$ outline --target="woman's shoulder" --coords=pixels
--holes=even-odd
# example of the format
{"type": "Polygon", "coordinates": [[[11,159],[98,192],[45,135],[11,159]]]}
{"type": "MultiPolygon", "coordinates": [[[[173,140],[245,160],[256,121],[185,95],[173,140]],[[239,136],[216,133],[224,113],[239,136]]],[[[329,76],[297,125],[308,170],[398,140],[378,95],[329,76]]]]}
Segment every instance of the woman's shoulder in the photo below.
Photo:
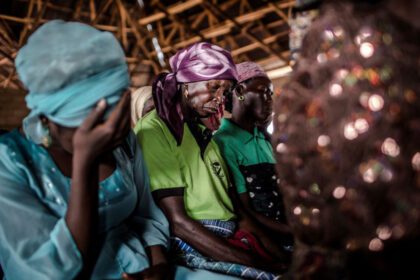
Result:
{"type": "Polygon", "coordinates": [[[134,133],[135,131],[136,135],[146,133],[151,133],[164,130],[165,126],[165,124],[161,118],[158,115],[155,109],[148,113],[140,119],[134,128],[134,133]]]}
{"type": "Polygon", "coordinates": [[[149,112],[141,118],[138,121],[135,126],[134,130],[136,130],[142,128],[146,126],[148,127],[159,126],[160,123],[159,122],[160,119],[156,111],[156,109],[153,109],[153,110],[149,112]]]}
{"type": "Polygon", "coordinates": [[[162,142],[174,144],[176,145],[176,141],[174,137],[165,123],[159,116],[156,110],[153,110],[143,117],[139,122],[134,129],[134,131],[140,143],[145,141],[150,142],[156,143],[158,145],[162,142]]]}

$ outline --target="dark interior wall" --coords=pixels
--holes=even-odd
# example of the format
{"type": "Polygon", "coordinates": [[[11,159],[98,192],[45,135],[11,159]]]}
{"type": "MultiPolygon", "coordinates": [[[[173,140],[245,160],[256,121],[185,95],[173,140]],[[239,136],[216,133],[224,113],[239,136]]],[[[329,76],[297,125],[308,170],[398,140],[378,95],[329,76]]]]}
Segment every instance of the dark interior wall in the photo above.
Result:
{"type": "Polygon", "coordinates": [[[0,129],[5,129],[10,130],[17,127],[21,125],[22,119],[27,115],[29,111],[26,106],[24,98],[26,93],[22,91],[12,89],[8,89],[0,88],[0,129]]]}

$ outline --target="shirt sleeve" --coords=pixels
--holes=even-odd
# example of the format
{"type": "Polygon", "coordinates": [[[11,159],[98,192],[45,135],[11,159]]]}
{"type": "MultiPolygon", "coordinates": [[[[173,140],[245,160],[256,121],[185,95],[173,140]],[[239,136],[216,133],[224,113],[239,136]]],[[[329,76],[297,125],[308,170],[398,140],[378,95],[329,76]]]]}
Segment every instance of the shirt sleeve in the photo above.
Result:
{"type": "Polygon", "coordinates": [[[134,136],[131,144],[134,148],[134,173],[138,196],[139,198],[137,206],[133,216],[130,221],[137,233],[140,233],[140,237],[143,244],[147,247],[157,245],[161,245],[166,248],[168,247],[169,233],[169,224],[165,216],[155,203],[151,195],[149,178],[148,176],[141,149],[134,136]]]}
{"type": "Polygon", "coordinates": [[[220,140],[216,142],[218,143],[224,159],[228,166],[230,172],[229,172],[233,180],[237,193],[241,194],[247,192],[246,184],[245,181],[244,177],[239,168],[239,163],[237,154],[227,145],[225,143],[221,143],[220,140]]]}
{"type": "Polygon", "coordinates": [[[142,148],[144,158],[150,179],[150,187],[153,192],[160,190],[177,189],[185,187],[185,184],[183,179],[179,161],[176,157],[176,150],[175,152],[176,145],[175,140],[170,138],[173,135],[168,135],[164,129],[156,125],[144,125],[137,131],[137,138],[142,148]]]}
{"type": "Polygon", "coordinates": [[[74,279],[82,268],[82,257],[64,219],[55,217],[36,195],[34,191],[30,188],[30,184],[35,180],[29,171],[19,159],[14,151],[0,143],[0,263],[7,279],[74,279]]]}

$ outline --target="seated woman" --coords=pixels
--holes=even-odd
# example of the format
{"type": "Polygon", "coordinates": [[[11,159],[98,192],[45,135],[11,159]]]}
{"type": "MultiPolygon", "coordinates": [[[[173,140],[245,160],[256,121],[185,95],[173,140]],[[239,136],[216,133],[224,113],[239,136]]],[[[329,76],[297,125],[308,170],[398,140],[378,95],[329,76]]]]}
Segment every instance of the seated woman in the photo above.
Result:
{"type": "Polygon", "coordinates": [[[239,217],[235,214],[233,204],[228,194],[230,184],[225,163],[215,142],[211,140],[212,132],[218,128],[223,114],[224,102],[223,94],[234,85],[237,75],[235,66],[229,53],[217,46],[207,43],[198,43],[176,53],[169,61],[173,72],[159,75],[153,85],[153,95],[156,109],[142,118],[134,129],[144,150],[145,161],[149,172],[152,192],[155,199],[169,220],[172,232],[175,237],[173,244],[183,262],[189,266],[212,270],[248,278],[261,279],[272,279],[276,276],[250,267],[274,268],[274,263],[254,238],[241,232],[243,238],[248,237],[248,245],[229,239],[235,236],[238,221],[247,219],[246,214],[239,217]],[[247,246],[252,247],[254,251],[246,250],[247,246]]]}
{"type": "Polygon", "coordinates": [[[275,161],[271,144],[263,132],[258,128],[271,119],[273,86],[270,80],[262,68],[253,62],[244,62],[237,65],[238,77],[238,84],[232,92],[228,93],[226,105],[226,110],[232,113],[231,119],[223,119],[220,129],[215,134],[214,139],[218,144],[227,163],[242,205],[254,218],[267,228],[284,236],[291,231],[286,224],[282,199],[277,189],[277,179],[275,171],[275,161]]]}
{"type": "Polygon", "coordinates": [[[145,86],[138,89],[132,93],[131,98],[131,123],[133,128],[141,118],[149,112],[153,110],[154,109],[154,105],[152,95],[152,87],[150,86],[145,86]]]}
{"type": "MultiPolygon", "coordinates": [[[[23,130],[16,130],[0,136],[0,264],[7,279],[120,279],[124,277],[143,279],[161,279],[168,274],[164,252],[168,242],[168,224],[163,214],[154,203],[150,194],[148,177],[145,170],[141,152],[134,135],[130,132],[129,93],[122,95],[129,85],[129,78],[123,50],[112,34],[99,31],[85,24],[56,20],[47,23],[30,36],[27,43],[19,52],[16,58],[16,69],[22,81],[29,91],[26,101],[32,112],[23,120],[23,130]]],[[[189,270],[185,268],[176,268],[176,277],[184,279],[189,270]]],[[[205,276],[197,279],[207,279],[208,272],[203,272],[205,276]]]]}

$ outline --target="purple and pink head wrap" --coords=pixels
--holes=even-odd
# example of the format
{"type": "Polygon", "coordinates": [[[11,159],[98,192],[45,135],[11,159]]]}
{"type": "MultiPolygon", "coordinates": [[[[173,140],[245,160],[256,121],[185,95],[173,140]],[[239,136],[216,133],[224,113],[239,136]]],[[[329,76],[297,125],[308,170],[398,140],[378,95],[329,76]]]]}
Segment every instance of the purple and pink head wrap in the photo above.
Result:
{"type": "Polygon", "coordinates": [[[181,95],[178,89],[178,84],[213,80],[237,80],[237,73],[236,68],[230,53],[222,48],[218,46],[205,42],[199,42],[179,51],[173,56],[169,60],[172,71],[171,73],[162,73],[158,75],[153,83],[153,97],[157,112],[161,119],[165,122],[177,141],[178,145],[182,142],[184,117],[181,108],[181,95]]]}
{"type": "Polygon", "coordinates": [[[237,64],[236,67],[238,75],[238,83],[240,83],[252,78],[261,77],[263,77],[269,79],[269,78],[265,72],[257,63],[249,61],[248,61],[237,64]]]}

